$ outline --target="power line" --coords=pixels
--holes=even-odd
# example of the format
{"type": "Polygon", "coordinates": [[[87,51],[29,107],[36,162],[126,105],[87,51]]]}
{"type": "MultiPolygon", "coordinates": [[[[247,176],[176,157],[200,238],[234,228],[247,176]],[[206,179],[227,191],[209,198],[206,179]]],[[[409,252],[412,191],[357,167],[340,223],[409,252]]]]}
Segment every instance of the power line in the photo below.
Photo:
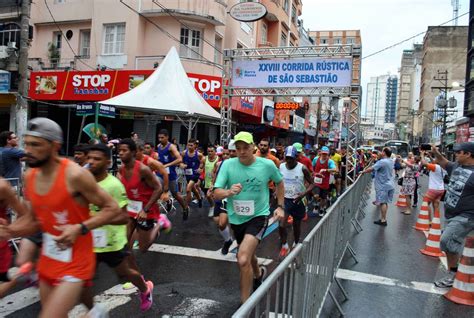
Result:
{"type": "MultiPolygon", "coordinates": [[[[75,51],[72,47],[69,41],[63,32],[61,28],[55,19],[46,0],[44,0],[45,5],[54,23],[60,32],[62,36],[65,40],[67,44],[71,50],[73,52],[74,56],[78,56],[75,51]]],[[[92,70],[96,70],[96,68],[91,66],[85,62],[81,59],[76,59],[86,66],[92,69],[92,70]]]]}
{"type": "MultiPolygon", "coordinates": [[[[127,4],[121,0],[120,1],[121,3],[128,8],[137,14],[142,17],[153,25],[159,30],[173,40],[181,44],[181,41],[170,33],[161,27],[153,21],[127,4]]],[[[214,63],[205,57],[199,52],[187,46],[187,48],[194,52],[195,53],[199,56],[211,63],[214,63]]]]}
{"type": "MultiPolygon", "coordinates": [[[[172,14],[171,10],[167,8],[156,0],[152,0],[152,2],[156,4],[161,8],[169,15],[183,26],[189,29],[193,29],[191,27],[180,20],[173,14],[172,14]]],[[[217,48],[214,44],[206,40],[202,34],[201,35],[201,40],[206,43],[217,51],[218,53],[223,54],[223,52],[217,48]]]]}
{"type": "MultiPolygon", "coordinates": [[[[423,31],[408,38],[386,47],[380,50],[363,57],[362,56],[362,60],[373,56],[381,53],[385,51],[395,47],[413,39],[418,37],[419,36],[424,34],[428,32],[427,31],[423,31]]],[[[456,18],[449,20],[441,24],[436,26],[437,27],[439,27],[449,23],[455,20],[456,18]]],[[[470,13],[468,12],[467,12],[457,17],[462,17],[470,13]]]]}

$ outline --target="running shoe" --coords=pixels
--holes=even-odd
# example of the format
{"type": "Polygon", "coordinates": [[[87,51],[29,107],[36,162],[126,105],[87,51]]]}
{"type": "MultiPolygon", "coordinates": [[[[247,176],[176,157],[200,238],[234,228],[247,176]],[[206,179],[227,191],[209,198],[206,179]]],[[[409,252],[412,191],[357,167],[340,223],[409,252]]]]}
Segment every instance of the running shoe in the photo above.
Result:
{"type": "Polygon", "coordinates": [[[191,201],[193,202],[191,203],[198,204],[199,200],[198,202],[198,199],[195,199],[191,201]]]}
{"type": "Polygon", "coordinates": [[[158,222],[159,222],[160,228],[165,233],[170,233],[172,229],[172,224],[169,220],[167,216],[163,214],[160,214],[158,222]]]}
{"type": "Polygon", "coordinates": [[[129,290],[135,288],[135,284],[134,286],[131,282],[127,282],[122,285],[122,289],[127,290],[129,290]]]}
{"type": "Polygon", "coordinates": [[[434,283],[435,286],[441,288],[450,288],[453,286],[454,282],[455,274],[454,272],[450,272],[447,276],[435,282],[434,283]]]}
{"type": "Polygon", "coordinates": [[[168,202],[167,200],[166,207],[166,211],[169,211],[167,212],[171,211],[172,207],[172,203],[170,199],[168,202]]]}
{"type": "Polygon", "coordinates": [[[208,217],[211,218],[214,216],[214,207],[210,207],[209,210],[208,217]]]}
{"type": "Polygon", "coordinates": [[[305,215],[303,219],[301,220],[305,222],[308,221],[309,217],[308,218],[308,214],[309,213],[305,212],[305,215]]]}
{"type": "Polygon", "coordinates": [[[140,307],[141,311],[146,311],[150,309],[153,303],[153,293],[154,285],[151,281],[147,281],[146,283],[147,287],[148,287],[147,292],[144,293],[140,292],[140,297],[141,303],[140,307]]]}
{"type": "Polygon", "coordinates": [[[287,220],[287,223],[291,225],[292,223],[293,225],[293,217],[290,215],[287,220]]]}
{"type": "Polygon", "coordinates": [[[233,241],[231,238],[230,240],[229,240],[225,242],[224,243],[222,249],[221,247],[221,252],[223,255],[227,255],[229,251],[230,246],[232,245],[233,241]]]}
{"type": "Polygon", "coordinates": [[[184,209],[183,210],[183,214],[182,218],[184,222],[185,221],[188,220],[189,214],[189,207],[184,209]]]}
{"type": "Polygon", "coordinates": [[[280,250],[279,255],[280,260],[284,259],[288,254],[289,250],[288,246],[286,245],[287,246],[282,246],[280,250]]]}
{"type": "Polygon", "coordinates": [[[380,220],[372,222],[377,225],[386,226],[387,226],[387,221],[383,221],[380,220]]]}
{"type": "Polygon", "coordinates": [[[202,198],[198,200],[198,204],[199,208],[202,208],[203,204],[203,202],[202,198]]]}
{"type": "Polygon", "coordinates": [[[254,278],[253,285],[254,292],[256,290],[257,290],[260,285],[261,285],[267,274],[267,270],[266,267],[262,266],[260,266],[261,276],[258,278],[254,278]]]}
{"type": "Polygon", "coordinates": [[[86,317],[91,318],[108,318],[109,316],[108,311],[104,304],[96,303],[92,309],[87,313],[86,317]]]}
{"type": "Polygon", "coordinates": [[[321,217],[323,217],[326,212],[325,209],[320,209],[318,215],[321,217]]]}

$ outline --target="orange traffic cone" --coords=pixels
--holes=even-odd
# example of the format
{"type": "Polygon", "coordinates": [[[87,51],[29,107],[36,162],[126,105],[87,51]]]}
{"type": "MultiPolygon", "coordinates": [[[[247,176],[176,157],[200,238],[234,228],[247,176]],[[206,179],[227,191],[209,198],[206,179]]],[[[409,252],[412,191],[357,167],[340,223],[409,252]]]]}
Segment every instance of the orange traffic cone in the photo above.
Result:
{"type": "Polygon", "coordinates": [[[406,196],[402,194],[399,194],[398,201],[396,202],[396,206],[404,208],[407,208],[406,196]]]}
{"type": "Polygon", "coordinates": [[[465,245],[462,257],[458,266],[458,270],[456,274],[453,286],[448,293],[444,295],[446,298],[456,303],[465,305],[474,306],[474,232],[470,232],[472,233],[466,239],[465,245]]]}
{"type": "Polygon", "coordinates": [[[430,221],[429,210],[428,201],[426,197],[424,197],[423,201],[416,224],[415,223],[414,229],[421,231],[429,231],[430,227],[430,221]]]}
{"type": "Polygon", "coordinates": [[[440,219],[440,215],[439,210],[435,210],[434,215],[431,226],[428,236],[425,248],[420,250],[421,253],[429,256],[438,257],[444,255],[440,248],[441,228],[440,219]]]}

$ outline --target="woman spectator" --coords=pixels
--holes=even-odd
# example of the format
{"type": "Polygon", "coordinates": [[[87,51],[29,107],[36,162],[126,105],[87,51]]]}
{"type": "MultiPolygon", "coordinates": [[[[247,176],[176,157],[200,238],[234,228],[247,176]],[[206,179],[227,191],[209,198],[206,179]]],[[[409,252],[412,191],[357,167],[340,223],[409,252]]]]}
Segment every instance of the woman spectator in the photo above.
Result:
{"type": "Polygon", "coordinates": [[[416,163],[414,158],[413,153],[410,152],[406,160],[402,164],[405,168],[402,184],[402,187],[400,193],[406,196],[407,210],[402,212],[406,215],[410,215],[412,211],[411,200],[416,190],[416,182],[415,178],[416,174],[419,170],[419,166],[416,163]]]}

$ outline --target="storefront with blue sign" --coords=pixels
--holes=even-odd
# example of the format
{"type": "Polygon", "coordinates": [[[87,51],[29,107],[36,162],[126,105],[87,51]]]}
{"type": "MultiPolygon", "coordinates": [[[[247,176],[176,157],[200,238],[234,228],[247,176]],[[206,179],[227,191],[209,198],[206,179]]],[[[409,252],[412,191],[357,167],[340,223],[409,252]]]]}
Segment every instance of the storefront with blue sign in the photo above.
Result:
{"type": "Polygon", "coordinates": [[[7,71],[0,70],[0,131],[10,130],[11,124],[10,125],[11,120],[12,108],[16,103],[16,97],[14,93],[10,93],[11,87],[11,73],[7,71]]]}

